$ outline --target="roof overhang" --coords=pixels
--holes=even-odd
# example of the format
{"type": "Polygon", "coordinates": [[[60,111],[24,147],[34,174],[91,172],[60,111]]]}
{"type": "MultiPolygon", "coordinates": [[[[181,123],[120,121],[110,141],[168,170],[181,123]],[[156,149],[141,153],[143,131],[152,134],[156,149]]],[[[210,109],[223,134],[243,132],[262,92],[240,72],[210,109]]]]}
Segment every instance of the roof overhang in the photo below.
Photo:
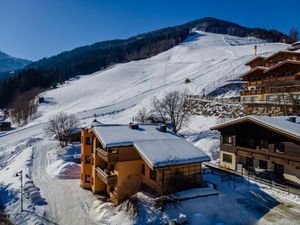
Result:
{"type": "Polygon", "coordinates": [[[257,73],[259,71],[261,71],[261,74],[263,74],[263,72],[269,68],[265,67],[258,66],[254,68],[253,68],[247,72],[242,75],[242,78],[246,78],[251,75],[257,73]]]}
{"type": "Polygon", "coordinates": [[[247,122],[253,123],[260,126],[272,131],[276,132],[283,135],[291,138],[295,140],[300,141],[300,136],[294,133],[286,131],[286,130],[273,126],[251,116],[247,116],[245,117],[244,117],[232,120],[212,127],[211,126],[210,130],[219,130],[235,125],[247,122]]]}
{"type": "Polygon", "coordinates": [[[265,59],[266,58],[262,56],[258,56],[254,58],[246,63],[244,64],[247,66],[249,66],[253,63],[257,61],[264,61],[265,59]]]}
{"type": "Polygon", "coordinates": [[[281,62],[263,71],[263,73],[267,73],[272,71],[283,67],[289,65],[299,65],[299,69],[300,67],[300,61],[292,60],[285,60],[281,62]]]}
{"type": "Polygon", "coordinates": [[[291,55],[300,55],[300,52],[285,51],[279,51],[265,58],[265,62],[266,61],[270,60],[278,55],[284,54],[291,55]]]}

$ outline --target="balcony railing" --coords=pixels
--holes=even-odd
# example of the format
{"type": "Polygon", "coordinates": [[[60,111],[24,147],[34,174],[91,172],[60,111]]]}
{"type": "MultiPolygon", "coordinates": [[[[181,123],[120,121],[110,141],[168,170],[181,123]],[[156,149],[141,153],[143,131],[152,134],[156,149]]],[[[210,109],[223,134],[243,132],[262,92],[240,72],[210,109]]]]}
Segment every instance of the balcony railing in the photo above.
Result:
{"type": "Polygon", "coordinates": [[[106,172],[99,167],[97,167],[96,170],[98,176],[106,185],[110,185],[112,186],[117,184],[117,175],[111,174],[107,174],[111,172],[106,172]]]}
{"type": "Polygon", "coordinates": [[[275,158],[279,159],[284,160],[287,162],[290,161],[298,163],[300,163],[300,158],[298,157],[294,157],[287,155],[283,152],[277,152],[279,151],[272,152],[266,149],[258,149],[246,147],[240,146],[236,146],[237,152],[237,154],[242,153],[246,153],[245,155],[249,156],[249,157],[257,155],[260,155],[264,157],[265,158],[275,158]]]}
{"type": "Polygon", "coordinates": [[[264,93],[264,91],[262,90],[244,90],[239,94],[244,95],[260,95],[264,93]]]}
{"type": "Polygon", "coordinates": [[[256,81],[249,81],[247,82],[247,86],[251,86],[262,85],[263,84],[263,80],[260,80],[256,81]]]}
{"type": "Polygon", "coordinates": [[[118,160],[118,153],[116,152],[111,152],[105,151],[105,150],[100,148],[96,148],[96,152],[98,157],[102,158],[104,161],[109,162],[117,162],[118,160]]]}

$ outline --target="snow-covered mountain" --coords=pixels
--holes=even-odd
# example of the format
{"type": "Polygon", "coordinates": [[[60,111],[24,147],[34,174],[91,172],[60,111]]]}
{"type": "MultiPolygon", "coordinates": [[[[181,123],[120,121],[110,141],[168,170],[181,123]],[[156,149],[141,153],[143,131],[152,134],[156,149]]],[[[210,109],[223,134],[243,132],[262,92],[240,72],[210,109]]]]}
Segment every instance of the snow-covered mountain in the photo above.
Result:
{"type": "Polygon", "coordinates": [[[31,61],[24,59],[16,58],[6,54],[6,53],[0,51],[0,73],[3,72],[12,71],[14,70],[23,68],[30,63],[31,63],[31,61]]]}
{"type": "MultiPolygon", "coordinates": [[[[153,96],[160,95],[169,90],[187,90],[192,94],[201,94],[205,88],[205,92],[217,87],[215,86],[222,81],[240,76],[248,68],[243,64],[253,57],[253,52],[254,44],[258,44],[258,54],[267,54],[284,49],[288,46],[281,43],[266,43],[260,39],[249,37],[242,38],[233,36],[201,32],[197,32],[197,34],[190,37],[182,43],[165,52],[151,58],[117,65],[105,70],[67,82],[67,84],[62,87],[42,93],[52,103],[42,105],[39,110],[43,119],[62,111],[69,113],[77,113],[82,118],[93,117],[94,114],[101,115],[109,115],[118,113],[117,118],[123,122],[128,122],[141,105],[147,104],[153,96]],[[187,78],[191,79],[191,83],[185,84],[184,81],[187,78]]],[[[102,119],[108,118],[104,116],[102,119]]]]}

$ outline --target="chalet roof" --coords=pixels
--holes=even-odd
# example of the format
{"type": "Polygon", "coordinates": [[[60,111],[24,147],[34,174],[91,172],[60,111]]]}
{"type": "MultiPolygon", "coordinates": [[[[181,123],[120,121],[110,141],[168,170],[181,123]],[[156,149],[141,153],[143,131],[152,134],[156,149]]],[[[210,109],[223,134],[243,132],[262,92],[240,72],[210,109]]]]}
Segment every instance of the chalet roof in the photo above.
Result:
{"type": "Polygon", "coordinates": [[[282,54],[295,55],[300,55],[300,52],[286,51],[279,51],[265,58],[265,61],[267,61],[277,56],[278,55],[282,54]]]}
{"type": "Polygon", "coordinates": [[[128,146],[134,146],[142,157],[150,167],[155,168],[162,167],[170,165],[174,165],[194,163],[206,161],[210,161],[210,157],[201,150],[169,130],[166,133],[160,132],[158,127],[153,125],[139,125],[139,129],[131,129],[128,125],[107,124],[96,126],[92,128],[95,134],[106,148],[128,146]]]}
{"type": "Polygon", "coordinates": [[[289,117],[283,116],[279,117],[259,116],[255,116],[251,115],[253,116],[247,116],[229,121],[215,126],[210,128],[212,130],[218,130],[223,129],[223,128],[242,123],[249,122],[256,124],[265,128],[281,134],[297,140],[300,141],[300,117],[296,117],[296,122],[287,121],[289,117]]]}
{"type": "Polygon", "coordinates": [[[247,66],[251,65],[253,62],[259,61],[263,61],[266,57],[260,56],[256,56],[256,57],[244,64],[247,66]]]}
{"type": "Polygon", "coordinates": [[[252,74],[254,74],[258,72],[259,71],[261,71],[262,74],[266,69],[269,69],[266,67],[258,66],[256,67],[255,67],[251,69],[247,72],[242,75],[243,78],[245,78],[252,74]]]}
{"type": "Polygon", "coordinates": [[[300,61],[292,60],[286,59],[288,60],[285,60],[263,71],[263,73],[266,73],[274,70],[278,68],[280,68],[286,65],[299,65],[299,70],[300,68],[300,61]]]}

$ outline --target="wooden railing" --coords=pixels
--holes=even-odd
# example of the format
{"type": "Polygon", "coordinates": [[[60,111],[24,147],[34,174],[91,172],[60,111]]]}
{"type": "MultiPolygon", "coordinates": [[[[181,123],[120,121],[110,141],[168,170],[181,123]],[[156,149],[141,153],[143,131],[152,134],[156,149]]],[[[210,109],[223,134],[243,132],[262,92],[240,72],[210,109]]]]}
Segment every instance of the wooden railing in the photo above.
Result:
{"type": "Polygon", "coordinates": [[[264,158],[272,160],[273,159],[277,159],[282,160],[286,163],[289,163],[289,161],[293,161],[292,162],[300,165],[300,158],[298,157],[296,157],[290,156],[283,152],[271,152],[266,149],[256,149],[240,146],[236,146],[237,152],[237,154],[243,155],[243,152],[247,153],[246,155],[250,157],[256,157],[254,156],[259,155],[264,156],[264,158]]]}
{"type": "Polygon", "coordinates": [[[111,152],[105,151],[105,150],[100,148],[96,148],[97,156],[104,160],[104,161],[109,162],[117,162],[118,160],[118,153],[116,152],[111,152]]]}
{"type": "Polygon", "coordinates": [[[260,90],[244,90],[239,93],[242,95],[260,95],[266,93],[264,91],[259,89],[260,90]]]}
{"type": "Polygon", "coordinates": [[[103,170],[99,167],[97,167],[96,170],[98,177],[107,185],[116,185],[117,183],[117,175],[110,175],[108,174],[103,170]]]}

